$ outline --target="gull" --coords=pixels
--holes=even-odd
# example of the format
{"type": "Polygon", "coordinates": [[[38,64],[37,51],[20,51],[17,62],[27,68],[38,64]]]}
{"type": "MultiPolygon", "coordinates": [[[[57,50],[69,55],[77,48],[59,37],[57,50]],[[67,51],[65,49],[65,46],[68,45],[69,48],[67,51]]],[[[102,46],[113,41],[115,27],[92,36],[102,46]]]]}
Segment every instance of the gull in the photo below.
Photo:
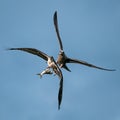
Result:
{"type": "Polygon", "coordinates": [[[46,70],[45,70],[39,75],[48,74],[46,73],[51,74],[53,73],[49,70],[52,69],[55,74],[57,74],[60,80],[59,88],[58,97],[58,109],[60,109],[60,107],[62,100],[63,85],[63,76],[61,71],[59,67],[52,56],[49,56],[41,51],[33,48],[10,48],[7,50],[18,50],[30,53],[38,56],[42,58],[46,61],[47,61],[48,67],[47,66],[46,70]]]}
{"type": "Polygon", "coordinates": [[[72,71],[67,67],[66,63],[76,63],[84,65],[89,67],[96,68],[102,70],[111,71],[115,71],[115,69],[108,69],[96,66],[85,61],[80,60],[76,59],[74,59],[67,57],[67,56],[64,51],[63,48],[62,42],[59,32],[58,24],[57,15],[57,11],[55,11],[53,18],[55,30],[57,35],[58,40],[60,49],[59,52],[57,60],[57,64],[61,67],[59,68],[63,68],[70,72],[72,71]]]}

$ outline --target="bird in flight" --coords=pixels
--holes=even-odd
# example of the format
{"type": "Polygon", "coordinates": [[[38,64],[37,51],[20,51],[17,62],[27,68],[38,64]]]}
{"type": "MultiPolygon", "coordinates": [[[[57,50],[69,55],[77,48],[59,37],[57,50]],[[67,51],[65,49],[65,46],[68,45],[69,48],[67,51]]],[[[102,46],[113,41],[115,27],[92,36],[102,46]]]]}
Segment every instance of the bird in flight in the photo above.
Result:
{"type": "Polygon", "coordinates": [[[61,71],[59,67],[52,56],[49,56],[41,51],[33,48],[10,48],[7,50],[18,50],[30,53],[38,56],[42,58],[46,61],[47,61],[48,67],[47,66],[46,70],[45,70],[40,74],[52,74],[52,71],[49,70],[52,69],[55,74],[57,74],[60,80],[59,88],[58,97],[58,109],[60,109],[60,107],[62,99],[63,85],[63,76],[61,71]]]}
{"type": "Polygon", "coordinates": [[[55,11],[53,18],[55,30],[57,35],[58,40],[60,49],[59,52],[57,60],[57,64],[61,67],[59,68],[63,68],[70,72],[71,71],[67,66],[66,64],[69,63],[76,63],[84,65],[89,67],[96,68],[101,70],[112,71],[116,71],[113,69],[108,69],[96,66],[85,61],[80,60],[76,59],[74,59],[67,57],[67,56],[64,51],[63,48],[62,42],[59,32],[58,24],[57,15],[57,11],[55,11]]]}
{"type": "Polygon", "coordinates": [[[59,54],[56,62],[53,57],[54,56],[49,56],[43,52],[34,48],[10,48],[7,50],[18,50],[30,53],[38,56],[39,57],[40,57],[46,61],[47,61],[48,67],[40,73],[36,75],[40,75],[41,78],[43,76],[41,75],[48,74],[53,74],[53,72],[59,77],[60,81],[59,85],[58,100],[58,109],[60,109],[61,102],[62,102],[63,86],[63,76],[62,72],[60,68],[63,68],[70,72],[71,71],[67,66],[66,64],[69,63],[76,63],[84,65],[89,67],[96,68],[101,70],[112,71],[116,71],[113,69],[108,69],[96,66],[87,62],[81,60],[69,58],[65,53],[63,49],[62,41],[59,33],[58,24],[57,15],[57,11],[55,11],[53,18],[55,29],[57,36],[59,44],[60,50],[59,49],[59,54]]]}

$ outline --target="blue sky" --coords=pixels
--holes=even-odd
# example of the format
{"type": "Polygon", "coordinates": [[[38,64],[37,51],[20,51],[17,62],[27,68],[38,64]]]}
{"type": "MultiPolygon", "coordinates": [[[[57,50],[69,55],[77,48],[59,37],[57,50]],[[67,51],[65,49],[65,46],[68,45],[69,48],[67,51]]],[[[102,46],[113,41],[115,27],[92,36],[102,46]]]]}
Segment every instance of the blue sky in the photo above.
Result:
{"type": "Polygon", "coordinates": [[[81,120],[120,120],[120,50],[120,0],[75,0],[68,1],[62,0],[58,1],[54,0],[49,1],[45,0],[1,0],[0,3],[0,120],[38,120],[42,119],[57,120],[81,120]],[[98,70],[80,65],[70,64],[68,65],[72,72],[68,72],[62,69],[64,77],[64,93],[60,112],[57,108],[57,98],[59,83],[58,76],[46,75],[41,79],[35,74],[42,71],[47,66],[44,60],[36,56],[19,51],[6,51],[5,48],[16,47],[29,47],[36,48],[44,52],[57,58],[59,47],[53,23],[53,14],[57,9],[60,33],[66,54],[71,57],[80,59],[102,67],[118,69],[114,72],[109,72],[98,70]]]}

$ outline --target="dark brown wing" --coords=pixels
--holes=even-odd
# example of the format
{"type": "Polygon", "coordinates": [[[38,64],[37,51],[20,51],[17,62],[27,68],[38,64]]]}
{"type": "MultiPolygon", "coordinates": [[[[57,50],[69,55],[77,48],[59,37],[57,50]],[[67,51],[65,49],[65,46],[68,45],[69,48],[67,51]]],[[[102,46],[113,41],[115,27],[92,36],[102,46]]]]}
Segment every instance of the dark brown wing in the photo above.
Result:
{"type": "Polygon", "coordinates": [[[61,39],[59,32],[58,25],[57,15],[57,11],[55,11],[54,16],[53,20],[54,18],[54,24],[57,35],[60,47],[60,50],[63,50],[63,47],[61,39]]]}
{"type": "Polygon", "coordinates": [[[96,66],[92,64],[88,63],[84,61],[75,59],[67,58],[67,61],[65,62],[70,63],[76,63],[81,64],[86,66],[95,68],[108,71],[115,71],[115,69],[108,69],[96,66]]]}
{"type": "Polygon", "coordinates": [[[58,109],[60,109],[60,106],[62,101],[63,89],[63,79],[61,79],[60,82],[58,95],[58,109]]]}
{"type": "Polygon", "coordinates": [[[58,109],[60,109],[60,104],[61,106],[63,92],[63,76],[61,71],[58,66],[59,71],[60,81],[59,87],[58,98],[58,109]]]}
{"type": "Polygon", "coordinates": [[[32,48],[11,48],[7,50],[19,50],[27,52],[38,56],[42,58],[47,61],[49,56],[46,54],[36,49],[32,48]]]}
{"type": "Polygon", "coordinates": [[[62,100],[63,86],[63,75],[61,70],[55,61],[53,57],[53,61],[57,68],[56,72],[55,70],[54,72],[59,76],[60,82],[59,86],[58,99],[58,109],[60,109],[60,107],[62,100]]]}

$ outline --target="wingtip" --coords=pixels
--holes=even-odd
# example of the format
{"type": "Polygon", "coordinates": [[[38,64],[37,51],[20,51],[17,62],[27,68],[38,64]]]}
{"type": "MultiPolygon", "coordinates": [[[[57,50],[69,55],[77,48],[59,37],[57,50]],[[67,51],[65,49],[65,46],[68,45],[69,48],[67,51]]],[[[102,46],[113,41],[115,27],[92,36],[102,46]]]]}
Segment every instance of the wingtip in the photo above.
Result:
{"type": "Polygon", "coordinates": [[[16,50],[16,48],[6,48],[6,50],[16,50]]]}
{"type": "Polygon", "coordinates": [[[60,110],[60,105],[58,105],[58,110],[60,110]]]}
{"type": "Polygon", "coordinates": [[[116,69],[103,69],[101,70],[112,71],[116,71],[116,69]]]}
{"type": "Polygon", "coordinates": [[[54,20],[58,19],[57,18],[57,11],[55,11],[54,16],[54,20]]]}
{"type": "Polygon", "coordinates": [[[54,15],[57,15],[57,9],[54,13],[54,15]]]}
{"type": "Polygon", "coordinates": [[[7,48],[4,50],[12,50],[12,48],[7,48]]]}
{"type": "Polygon", "coordinates": [[[109,70],[112,71],[118,71],[115,69],[111,69],[113,70],[109,70]]]}

